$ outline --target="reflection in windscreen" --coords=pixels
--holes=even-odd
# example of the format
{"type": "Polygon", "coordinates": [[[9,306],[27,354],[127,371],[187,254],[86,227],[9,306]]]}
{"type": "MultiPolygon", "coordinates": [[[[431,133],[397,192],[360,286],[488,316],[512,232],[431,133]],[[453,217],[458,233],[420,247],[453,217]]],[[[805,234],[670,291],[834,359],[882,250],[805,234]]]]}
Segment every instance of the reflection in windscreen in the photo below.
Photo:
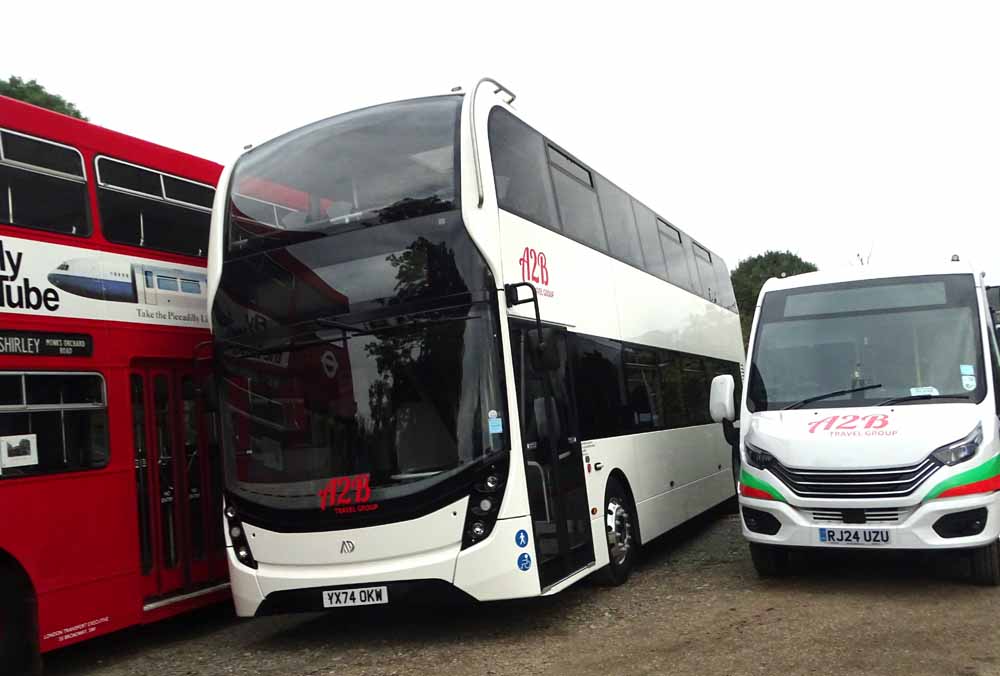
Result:
{"type": "Polygon", "coordinates": [[[271,243],[259,240],[299,241],[307,234],[318,236],[332,228],[382,224],[455,209],[458,204],[455,175],[456,136],[461,96],[444,96],[388,104],[340,115],[291,132],[247,153],[236,165],[231,183],[229,234],[229,250],[240,250],[249,245],[267,246],[271,243]]]}
{"type": "Polygon", "coordinates": [[[432,323],[394,327],[366,335],[345,336],[339,331],[330,331],[321,343],[270,355],[226,358],[226,424],[235,439],[236,453],[227,458],[231,487],[273,507],[314,506],[316,490],[332,477],[369,473],[373,489],[410,483],[464,466],[492,450],[504,448],[504,434],[492,433],[487,423],[489,410],[503,409],[494,324],[486,304],[432,323]]]}
{"type": "Polygon", "coordinates": [[[834,284],[820,292],[770,292],[764,297],[755,343],[747,401],[753,410],[772,409],[830,392],[875,385],[880,387],[826,399],[813,405],[822,407],[868,405],[894,397],[926,394],[981,398],[983,389],[983,371],[973,277],[964,274],[937,278],[914,278],[911,284],[871,282],[875,289],[856,286],[839,290],[834,284]]]}

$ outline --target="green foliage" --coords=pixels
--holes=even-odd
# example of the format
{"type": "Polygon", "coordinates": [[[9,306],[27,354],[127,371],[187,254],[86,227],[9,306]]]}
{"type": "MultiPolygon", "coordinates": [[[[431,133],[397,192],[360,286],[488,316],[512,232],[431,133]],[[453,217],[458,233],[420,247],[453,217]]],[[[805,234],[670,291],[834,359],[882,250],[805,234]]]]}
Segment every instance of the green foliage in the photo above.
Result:
{"type": "Polygon", "coordinates": [[[731,278],[740,313],[744,342],[748,342],[750,329],[759,293],[765,281],[772,277],[789,276],[818,270],[815,265],[790,252],[766,251],[765,253],[742,260],[732,272],[731,278]]]}
{"type": "Polygon", "coordinates": [[[15,76],[11,76],[8,81],[0,79],[0,95],[16,99],[80,119],[87,120],[73,103],[67,101],[61,96],[49,92],[34,79],[27,81],[15,76]]]}

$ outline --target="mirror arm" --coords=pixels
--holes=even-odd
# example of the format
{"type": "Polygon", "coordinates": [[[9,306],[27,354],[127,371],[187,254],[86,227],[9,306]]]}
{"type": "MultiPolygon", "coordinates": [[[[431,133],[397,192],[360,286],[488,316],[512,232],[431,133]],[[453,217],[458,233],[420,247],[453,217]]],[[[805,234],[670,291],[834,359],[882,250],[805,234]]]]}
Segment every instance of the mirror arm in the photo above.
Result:
{"type": "Polygon", "coordinates": [[[536,287],[531,282],[520,282],[522,283],[505,284],[504,289],[507,308],[531,302],[534,308],[536,328],[538,339],[539,350],[543,352],[545,348],[540,317],[540,311],[536,287]],[[523,300],[519,299],[518,288],[525,287],[529,289],[531,294],[530,298],[523,300]]]}

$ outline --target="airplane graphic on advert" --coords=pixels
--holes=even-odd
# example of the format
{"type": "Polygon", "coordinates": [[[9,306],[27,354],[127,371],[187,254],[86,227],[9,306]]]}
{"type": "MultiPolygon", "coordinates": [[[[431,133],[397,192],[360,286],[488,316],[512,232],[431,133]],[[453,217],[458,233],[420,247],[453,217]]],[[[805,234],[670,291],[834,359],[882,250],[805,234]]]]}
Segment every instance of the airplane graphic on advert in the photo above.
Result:
{"type": "Polygon", "coordinates": [[[113,263],[94,258],[81,258],[64,261],[48,275],[48,282],[62,291],[79,296],[100,300],[151,305],[203,309],[207,303],[207,276],[201,272],[126,262],[113,263]]]}

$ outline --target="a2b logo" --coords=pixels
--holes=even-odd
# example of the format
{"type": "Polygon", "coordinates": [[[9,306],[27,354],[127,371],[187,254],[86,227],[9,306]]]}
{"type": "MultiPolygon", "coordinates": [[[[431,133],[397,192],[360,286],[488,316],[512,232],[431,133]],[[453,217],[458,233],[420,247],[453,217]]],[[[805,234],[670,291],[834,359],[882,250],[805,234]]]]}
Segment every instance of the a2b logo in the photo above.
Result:
{"type": "Polygon", "coordinates": [[[549,282],[549,274],[547,266],[547,259],[545,253],[526,246],[519,261],[521,267],[522,281],[548,286],[549,282]]]}
{"type": "Polygon", "coordinates": [[[337,506],[360,505],[368,502],[371,498],[370,475],[365,474],[351,476],[335,477],[328,482],[325,488],[318,492],[321,510],[325,510],[329,506],[337,506]]]}

